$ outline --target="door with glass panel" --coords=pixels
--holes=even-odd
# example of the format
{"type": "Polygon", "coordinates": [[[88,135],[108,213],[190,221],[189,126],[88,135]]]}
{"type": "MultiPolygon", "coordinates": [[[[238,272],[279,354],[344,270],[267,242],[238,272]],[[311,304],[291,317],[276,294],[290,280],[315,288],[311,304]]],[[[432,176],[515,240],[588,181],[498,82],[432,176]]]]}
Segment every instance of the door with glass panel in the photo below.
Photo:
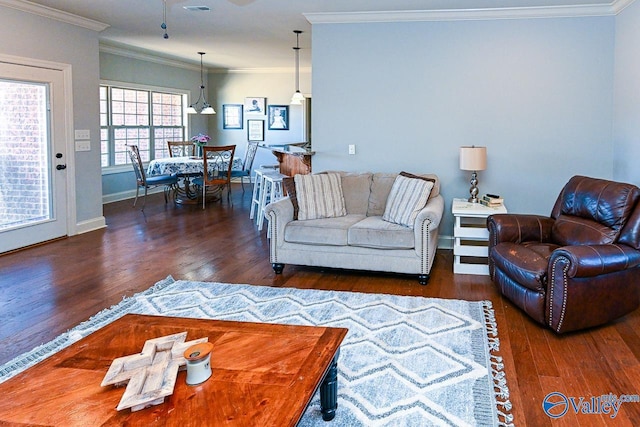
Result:
{"type": "Polygon", "coordinates": [[[68,233],[67,222],[66,147],[64,117],[64,71],[0,62],[0,253],[31,245],[63,236],[68,233]]]}

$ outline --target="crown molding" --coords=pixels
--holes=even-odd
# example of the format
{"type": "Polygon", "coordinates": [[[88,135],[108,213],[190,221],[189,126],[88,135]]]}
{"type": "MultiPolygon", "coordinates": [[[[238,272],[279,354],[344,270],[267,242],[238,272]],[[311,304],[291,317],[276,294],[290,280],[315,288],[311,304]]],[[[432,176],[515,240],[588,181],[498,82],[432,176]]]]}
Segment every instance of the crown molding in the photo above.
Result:
{"type": "Polygon", "coordinates": [[[302,15],[312,24],[367,23],[398,22],[458,21],[469,20],[525,19],[541,18],[608,16],[616,15],[636,0],[616,0],[608,4],[564,6],[522,7],[489,8],[483,9],[454,9],[432,10],[352,12],[340,13],[306,13],[302,15]]]}
{"type": "MultiPolygon", "coordinates": [[[[102,40],[99,45],[99,52],[106,53],[143,61],[195,71],[200,71],[200,67],[199,63],[190,63],[176,59],[159,56],[153,52],[145,52],[126,45],[121,46],[105,43],[102,40]]],[[[296,70],[292,67],[256,68],[239,68],[235,69],[213,68],[204,66],[205,72],[219,74],[274,74],[291,73],[296,70]]],[[[300,73],[311,73],[311,67],[300,67],[300,73]]]]}
{"type": "Polygon", "coordinates": [[[104,23],[62,11],[45,6],[40,5],[24,0],[0,0],[0,6],[3,6],[43,17],[52,19],[80,27],[99,32],[103,31],[109,27],[109,25],[104,23]]]}
{"type": "MultiPolygon", "coordinates": [[[[296,72],[294,67],[274,67],[272,68],[239,68],[231,69],[213,68],[209,68],[210,72],[220,74],[287,74],[296,72]]],[[[301,67],[299,71],[302,74],[311,74],[311,67],[301,67]]]]}
{"type": "Polygon", "coordinates": [[[102,53],[106,53],[153,63],[185,69],[192,71],[200,71],[200,67],[199,63],[190,63],[174,59],[159,56],[153,53],[148,53],[133,49],[129,46],[117,46],[100,42],[99,47],[99,51],[102,53]]]}

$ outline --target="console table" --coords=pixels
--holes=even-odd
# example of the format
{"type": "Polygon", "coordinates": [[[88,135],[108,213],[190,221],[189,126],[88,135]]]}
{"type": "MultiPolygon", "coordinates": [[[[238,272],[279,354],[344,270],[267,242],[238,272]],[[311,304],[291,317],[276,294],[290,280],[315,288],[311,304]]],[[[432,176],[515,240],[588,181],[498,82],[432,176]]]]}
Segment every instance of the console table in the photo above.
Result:
{"type": "Polygon", "coordinates": [[[486,219],[489,215],[507,213],[506,206],[494,207],[488,207],[478,203],[471,203],[464,199],[453,199],[452,208],[452,213],[455,219],[454,232],[454,263],[453,268],[454,274],[465,274],[488,275],[488,249],[487,245],[489,233],[486,227],[486,219]]]}

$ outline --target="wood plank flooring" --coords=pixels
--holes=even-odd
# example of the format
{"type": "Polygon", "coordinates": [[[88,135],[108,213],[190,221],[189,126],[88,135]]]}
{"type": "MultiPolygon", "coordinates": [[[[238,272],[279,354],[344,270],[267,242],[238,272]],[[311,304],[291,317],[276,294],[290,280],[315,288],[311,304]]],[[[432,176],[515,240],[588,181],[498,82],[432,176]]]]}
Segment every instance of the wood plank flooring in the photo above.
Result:
{"type": "Polygon", "coordinates": [[[0,256],[0,364],[53,338],[103,309],[107,308],[171,275],[176,279],[229,282],[272,286],[339,290],[473,300],[489,299],[493,303],[516,426],[640,426],[640,403],[623,403],[617,416],[576,413],[572,408],[561,418],[552,421],[542,410],[543,399],[548,393],[559,392],[578,399],[604,395],[640,394],[640,310],[606,326],[586,331],[559,336],[535,323],[498,294],[487,276],[452,275],[453,254],[448,250],[438,250],[429,285],[421,287],[414,277],[398,275],[286,266],[282,275],[274,275],[268,260],[268,243],[264,231],[259,233],[249,219],[250,189],[243,194],[239,186],[234,186],[231,205],[226,201],[209,204],[204,211],[198,206],[165,205],[161,195],[150,195],[144,214],[127,201],[104,205],[107,228],[20,251],[0,256]]]}

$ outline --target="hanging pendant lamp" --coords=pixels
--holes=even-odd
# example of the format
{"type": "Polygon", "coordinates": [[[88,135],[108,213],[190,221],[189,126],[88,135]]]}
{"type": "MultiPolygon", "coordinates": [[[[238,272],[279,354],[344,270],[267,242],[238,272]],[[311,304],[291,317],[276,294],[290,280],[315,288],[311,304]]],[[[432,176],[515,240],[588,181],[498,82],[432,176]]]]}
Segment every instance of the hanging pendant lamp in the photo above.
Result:
{"type": "Polygon", "coordinates": [[[205,94],[204,76],[203,65],[203,56],[206,52],[197,52],[200,56],[200,67],[201,79],[200,94],[198,100],[187,108],[187,113],[190,114],[216,114],[216,113],[212,106],[207,102],[205,94]]]}
{"type": "Polygon", "coordinates": [[[295,54],[295,86],[296,90],[291,99],[291,105],[300,105],[305,98],[301,93],[299,89],[299,53],[300,49],[299,44],[299,36],[303,31],[297,30],[292,31],[296,34],[296,45],[297,46],[293,47],[295,54]]]}

